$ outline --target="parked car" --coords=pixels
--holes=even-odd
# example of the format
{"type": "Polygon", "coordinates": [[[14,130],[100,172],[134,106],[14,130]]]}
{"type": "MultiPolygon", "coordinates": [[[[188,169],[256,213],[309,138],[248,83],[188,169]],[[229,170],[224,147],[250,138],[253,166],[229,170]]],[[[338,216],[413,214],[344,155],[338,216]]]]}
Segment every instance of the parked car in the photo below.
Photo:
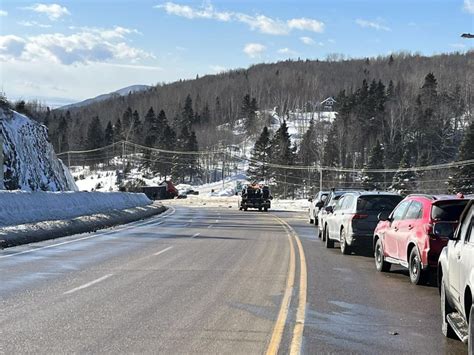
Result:
{"type": "Polygon", "coordinates": [[[450,238],[448,244],[442,251],[439,259],[438,268],[438,282],[440,291],[441,299],[442,331],[445,336],[451,337],[458,336],[463,342],[468,343],[469,354],[474,354],[474,307],[473,303],[474,277],[474,201],[470,200],[460,219],[459,225],[454,234],[451,224],[439,223],[434,231],[450,238]]]}
{"type": "Polygon", "coordinates": [[[310,204],[309,209],[309,223],[312,224],[318,225],[318,213],[324,204],[324,202],[326,199],[329,193],[328,191],[319,191],[314,197],[309,199],[310,204]]]}
{"type": "Polygon", "coordinates": [[[379,216],[380,221],[375,230],[373,242],[375,258],[375,266],[378,271],[389,271],[392,264],[398,264],[408,268],[411,282],[415,284],[420,284],[426,281],[432,271],[437,270],[439,255],[448,242],[448,238],[434,233],[440,223],[456,225],[462,212],[469,200],[459,196],[408,195],[390,214],[382,212],[379,216]]]}
{"type": "Polygon", "coordinates": [[[330,207],[331,205],[333,208],[341,196],[350,191],[344,190],[346,191],[342,191],[332,190],[328,195],[326,199],[320,209],[318,213],[318,231],[317,233],[319,238],[322,238],[324,242],[325,240],[324,228],[325,224],[325,219],[328,214],[326,207],[330,207]]]}
{"type": "Polygon", "coordinates": [[[351,192],[345,194],[339,199],[334,207],[330,206],[326,207],[328,214],[325,220],[325,240],[327,248],[333,248],[335,240],[340,243],[341,252],[344,254],[349,254],[354,246],[364,246],[372,248],[373,234],[378,222],[378,215],[382,212],[389,214],[398,204],[403,198],[400,194],[384,192],[351,192]]]}

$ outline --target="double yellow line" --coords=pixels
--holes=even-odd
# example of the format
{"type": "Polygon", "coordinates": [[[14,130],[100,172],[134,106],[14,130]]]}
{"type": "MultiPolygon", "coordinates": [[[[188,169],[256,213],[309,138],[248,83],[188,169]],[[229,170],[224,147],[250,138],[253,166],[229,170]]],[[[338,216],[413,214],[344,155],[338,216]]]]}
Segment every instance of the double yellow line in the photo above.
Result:
{"type": "Polygon", "coordinates": [[[278,353],[284,331],[285,325],[287,322],[290,304],[294,287],[296,268],[295,250],[293,240],[295,241],[298,249],[300,265],[300,274],[299,283],[298,304],[296,314],[296,318],[290,348],[290,354],[295,355],[299,354],[301,350],[305,319],[307,292],[307,271],[305,255],[300,239],[294,229],[286,222],[280,218],[272,215],[283,227],[287,233],[290,246],[290,258],[286,286],[277,319],[273,329],[272,336],[266,352],[267,355],[274,355],[278,353]]]}

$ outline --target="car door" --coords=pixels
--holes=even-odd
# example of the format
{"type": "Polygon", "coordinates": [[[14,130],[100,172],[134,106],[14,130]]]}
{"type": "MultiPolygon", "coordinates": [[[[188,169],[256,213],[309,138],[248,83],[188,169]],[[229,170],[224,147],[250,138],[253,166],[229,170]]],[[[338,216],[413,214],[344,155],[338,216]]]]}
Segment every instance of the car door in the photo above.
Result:
{"type": "Polygon", "coordinates": [[[463,263],[469,261],[469,253],[464,249],[468,249],[468,247],[473,220],[473,207],[461,222],[460,228],[458,234],[458,239],[453,242],[449,249],[448,256],[449,268],[448,266],[449,280],[449,290],[455,301],[458,305],[461,305],[461,301],[460,296],[462,291],[460,287],[460,283],[463,273],[467,272],[467,270],[463,268],[463,263]]]}
{"type": "Polygon", "coordinates": [[[397,241],[397,251],[398,255],[397,257],[399,260],[407,262],[408,260],[407,252],[408,248],[408,243],[412,238],[417,221],[419,219],[422,217],[423,204],[418,201],[412,201],[408,207],[404,217],[399,221],[398,226],[398,231],[394,234],[397,241]]]}
{"type": "MultiPolygon", "coordinates": [[[[472,271],[474,267],[474,207],[471,207],[470,212],[469,224],[464,241],[464,245],[461,251],[459,262],[460,269],[459,278],[459,290],[461,295],[465,294],[466,287],[468,284],[471,288],[473,285],[469,283],[469,279],[471,275],[472,271]]],[[[465,304],[464,296],[462,300],[461,299],[462,304],[465,304]]],[[[465,312],[469,312],[469,310],[464,309],[465,312]]],[[[463,316],[467,317],[468,313],[463,316]]]]}
{"type": "Polygon", "coordinates": [[[400,203],[391,214],[391,219],[387,228],[384,234],[383,241],[383,246],[385,255],[394,258],[398,259],[398,244],[397,239],[400,221],[403,219],[408,208],[411,203],[411,199],[400,203]]]}
{"type": "Polygon", "coordinates": [[[339,199],[333,207],[333,213],[329,213],[326,218],[327,220],[328,228],[328,232],[330,236],[331,239],[337,239],[339,238],[338,233],[338,226],[337,228],[338,219],[342,212],[342,207],[346,198],[344,195],[343,197],[339,198],[339,199]]]}

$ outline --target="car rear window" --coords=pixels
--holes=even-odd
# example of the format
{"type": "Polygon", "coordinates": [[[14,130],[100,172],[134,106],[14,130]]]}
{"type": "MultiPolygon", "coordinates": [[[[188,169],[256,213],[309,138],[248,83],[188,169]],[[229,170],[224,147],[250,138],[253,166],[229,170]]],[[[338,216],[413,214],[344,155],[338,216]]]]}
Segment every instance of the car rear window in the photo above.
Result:
{"type": "Polygon", "coordinates": [[[359,196],[357,203],[357,212],[377,212],[386,211],[391,212],[398,204],[403,198],[400,196],[384,196],[377,195],[375,196],[359,196]]]}
{"type": "Polygon", "coordinates": [[[433,220],[452,221],[458,221],[462,212],[469,201],[470,200],[453,200],[451,201],[441,201],[433,205],[431,213],[431,217],[433,220]]]}

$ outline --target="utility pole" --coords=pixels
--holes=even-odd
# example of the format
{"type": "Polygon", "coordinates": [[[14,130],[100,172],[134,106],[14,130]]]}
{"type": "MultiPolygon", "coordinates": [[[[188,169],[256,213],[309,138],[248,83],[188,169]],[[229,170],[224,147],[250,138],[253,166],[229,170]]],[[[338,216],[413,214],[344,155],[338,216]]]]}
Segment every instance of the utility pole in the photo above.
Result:
{"type": "Polygon", "coordinates": [[[320,191],[323,191],[323,172],[322,168],[319,169],[320,181],[320,191]]]}

